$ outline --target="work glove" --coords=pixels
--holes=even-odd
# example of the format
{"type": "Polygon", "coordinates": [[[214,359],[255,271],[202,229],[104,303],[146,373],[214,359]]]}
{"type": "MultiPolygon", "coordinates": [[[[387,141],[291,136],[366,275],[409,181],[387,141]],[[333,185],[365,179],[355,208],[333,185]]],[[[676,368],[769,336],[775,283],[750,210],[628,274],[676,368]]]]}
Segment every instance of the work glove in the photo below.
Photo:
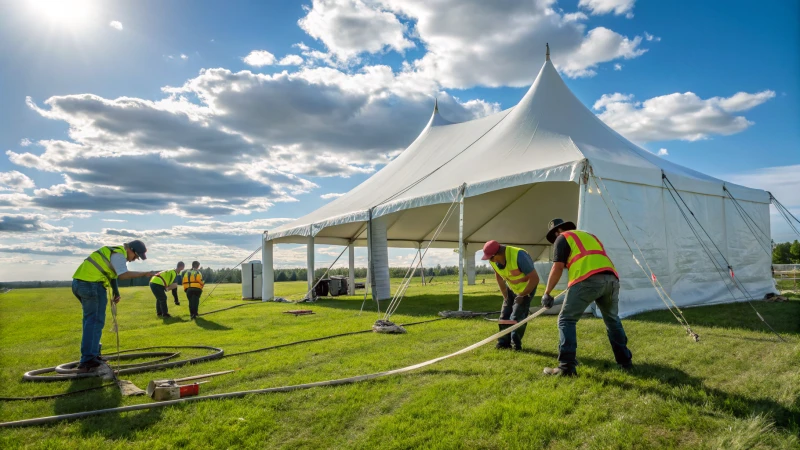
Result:
{"type": "Polygon", "coordinates": [[[552,307],[554,304],[555,299],[549,294],[544,294],[541,299],[541,304],[544,308],[548,309],[552,307]]]}

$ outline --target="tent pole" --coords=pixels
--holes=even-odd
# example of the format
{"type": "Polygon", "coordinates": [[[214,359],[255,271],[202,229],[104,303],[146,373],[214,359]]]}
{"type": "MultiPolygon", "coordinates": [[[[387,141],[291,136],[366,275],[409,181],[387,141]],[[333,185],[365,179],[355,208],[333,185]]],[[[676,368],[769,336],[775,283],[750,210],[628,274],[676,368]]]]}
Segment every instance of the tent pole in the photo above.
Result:
{"type": "Polygon", "coordinates": [[[354,244],[352,240],[348,246],[349,256],[349,262],[348,269],[349,267],[348,276],[348,295],[355,295],[355,266],[354,244]]]}
{"type": "Polygon", "coordinates": [[[465,185],[462,186],[460,190],[459,211],[459,306],[458,311],[463,311],[463,290],[464,254],[464,199],[465,185]]]}
{"type": "Polygon", "coordinates": [[[425,286],[425,271],[424,266],[422,262],[421,243],[419,243],[418,246],[418,251],[420,263],[421,274],[422,286],[425,286]]]}
{"type": "Polygon", "coordinates": [[[262,250],[262,301],[268,301],[274,299],[274,280],[273,257],[273,242],[268,239],[268,232],[264,231],[263,235],[262,250]]]}
{"type": "Polygon", "coordinates": [[[582,230],[586,229],[585,225],[585,216],[586,210],[585,206],[587,190],[587,187],[589,183],[588,162],[589,161],[585,161],[582,175],[580,179],[580,185],[578,209],[577,223],[576,225],[579,230],[582,230]]]}
{"type": "Polygon", "coordinates": [[[307,275],[308,291],[310,292],[311,298],[315,298],[314,286],[315,286],[314,278],[315,264],[314,260],[315,252],[314,236],[312,235],[308,237],[307,250],[307,275]]]}

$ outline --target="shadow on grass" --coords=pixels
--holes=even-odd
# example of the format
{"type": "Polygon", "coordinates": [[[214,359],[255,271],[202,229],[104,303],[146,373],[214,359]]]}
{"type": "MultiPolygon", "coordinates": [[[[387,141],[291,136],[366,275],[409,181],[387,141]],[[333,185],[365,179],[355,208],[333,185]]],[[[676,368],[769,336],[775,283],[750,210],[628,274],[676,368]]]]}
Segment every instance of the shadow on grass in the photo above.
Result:
{"type": "Polygon", "coordinates": [[[162,322],[167,325],[171,325],[171,324],[187,322],[184,318],[176,316],[171,316],[167,318],[161,318],[162,322]]]}
{"type": "MultiPolygon", "coordinates": [[[[675,400],[694,407],[702,408],[709,404],[717,411],[732,415],[738,418],[748,418],[758,414],[763,414],[772,418],[777,426],[797,432],[800,425],[800,399],[795,399],[792,405],[788,408],[767,397],[757,397],[754,391],[752,397],[729,393],[706,386],[701,378],[694,377],[677,368],[658,364],[646,363],[636,363],[634,358],[634,370],[626,374],[632,378],[655,381],[659,384],[642,385],[633,381],[627,381],[601,375],[597,381],[606,385],[612,385],[628,390],[636,390],[644,393],[657,395],[666,401],[675,400]]],[[[603,370],[618,370],[609,349],[609,360],[584,357],[580,357],[579,376],[585,376],[580,367],[591,367],[603,370]]],[[[522,352],[550,358],[557,364],[557,353],[526,349],[522,352]]]]}
{"type": "MultiPolygon", "coordinates": [[[[410,296],[403,299],[395,314],[416,317],[423,317],[436,316],[441,311],[453,311],[458,309],[458,295],[440,295],[426,294],[410,296]]],[[[472,295],[464,297],[464,310],[479,312],[499,310],[502,304],[502,297],[499,293],[491,295],[472,295]]],[[[317,307],[357,311],[361,309],[363,299],[335,299],[323,298],[312,305],[317,307]]],[[[368,298],[364,306],[364,311],[376,311],[375,302],[368,298]]],[[[391,301],[387,299],[380,302],[380,309],[383,313],[391,301]]],[[[540,300],[533,299],[532,304],[538,305],[540,300]]]]}
{"type": "Polygon", "coordinates": [[[232,328],[203,318],[198,316],[195,320],[195,324],[201,328],[208,330],[214,331],[231,330],[232,328]]]}
{"type": "MultiPolygon", "coordinates": [[[[724,328],[732,328],[771,333],[769,329],[764,325],[750,306],[746,303],[729,304],[695,307],[681,309],[691,327],[724,328]]],[[[775,303],[769,303],[761,301],[752,301],[753,305],[771,327],[785,338],[789,335],[800,336],[800,301],[794,300],[789,302],[775,303]]],[[[627,321],[653,322],[675,324],[677,320],[667,311],[654,311],[636,315],[625,319],[627,321]]],[[[702,331],[698,331],[702,340],[702,331]]]]}

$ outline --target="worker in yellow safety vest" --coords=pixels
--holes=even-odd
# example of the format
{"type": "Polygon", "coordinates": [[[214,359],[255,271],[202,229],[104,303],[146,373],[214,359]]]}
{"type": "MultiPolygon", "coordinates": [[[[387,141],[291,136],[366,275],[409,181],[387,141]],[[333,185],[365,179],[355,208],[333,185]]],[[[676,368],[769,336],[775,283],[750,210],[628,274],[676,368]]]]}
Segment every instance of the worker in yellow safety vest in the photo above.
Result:
{"type": "Polygon", "coordinates": [[[182,281],[183,287],[189,301],[190,319],[193,320],[197,318],[200,298],[204,285],[202,274],[199,270],[200,269],[200,265],[199,261],[193,261],[191,269],[183,273],[182,281]]]}
{"type": "Polygon", "coordinates": [[[595,235],[576,229],[575,223],[554,218],[548,225],[547,239],[554,247],[553,264],[542,300],[542,306],[549,308],[553,306],[554,300],[551,293],[561,278],[564,268],[568,268],[568,287],[558,320],[558,325],[560,338],[558,360],[560,365],[555,368],[545,368],[544,373],[548,375],[565,376],[576,376],[576,355],[577,345],[576,324],[585,310],[594,302],[600,311],[604,320],[609,340],[617,363],[624,371],[632,370],[632,355],[627,346],[627,337],[618,314],[619,292],[619,277],[613,263],[608,256],[601,241],[595,235]]]}
{"type": "Polygon", "coordinates": [[[185,265],[183,262],[178,262],[176,268],[156,273],[150,280],[150,285],[151,291],[156,298],[156,304],[157,316],[160,318],[170,318],[171,316],[168,312],[166,291],[176,289],[178,285],[175,281],[179,273],[184,269],[185,265]]]}
{"type": "MultiPolygon", "coordinates": [[[[526,318],[529,313],[531,301],[540,279],[534,268],[533,260],[524,249],[507,245],[500,245],[495,239],[484,243],[482,260],[488,260],[495,272],[496,280],[504,299],[498,324],[501,331],[526,318]]],[[[499,338],[496,349],[513,349],[517,351],[522,350],[522,340],[527,324],[506,335],[499,338]]]]}
{"type": "Polygon", "coordinates": [[[121,299],[117,280],[123,280],[151,276],[156,272],[134,272],[128,270],[127,263],[138,259],[146,260],[146,245],[138,239],[118,246],[106,246],[94,252],[84,260],[73,275],[72,292],[81,303],[83,312],[81,351],[81,356],[78,368],[78,373],[87,373],[95,370],[104,360],[100,354],[102,332],[104,327],[106,306],[108,302],[107,290],[110,286],[112,293],[112,301],[117,304],[121,299]]]}

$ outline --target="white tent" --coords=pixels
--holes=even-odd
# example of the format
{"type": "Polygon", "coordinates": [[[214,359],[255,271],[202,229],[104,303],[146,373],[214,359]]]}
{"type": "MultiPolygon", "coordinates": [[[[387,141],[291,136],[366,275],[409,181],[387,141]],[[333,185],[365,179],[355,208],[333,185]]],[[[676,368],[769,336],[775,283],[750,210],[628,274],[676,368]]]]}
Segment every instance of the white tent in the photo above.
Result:
{"type": "Polygon", "coordinates": [[[724,193],[725,186],[769,237],[769,193],[734,185],[672,163],[638,147],[605,125],[570,92],[548,57],[533,84],[517,106],[470,122],[452,123],[442,118],[436,106],[431,118],[416,140],[391,163],[350,192],[300,219],[265,233],[263,299],[273,298],[272,243],[308,243],[309,285],[313,272],[313,244],[349,245],[352,269],[353,246],[368,246],[373,298],[390,298],[388,278],[388,247],[424,248],[453,201],[461,201],[461,210],[452,216],[432,246],[456,248],[462,243],[467,266],[474,268],[475,252],[489,239],[526,248],[535,259],[548,259],[550,245],[545,238],[548,221],[555,217],[576,221],[578,228],[594,233],[602,240],[621,277],[620,310],[622,316],[664,307],[647,276],[638,268],[609,211],[617,208],[658,279],[679,306],[744,300],[740,292],[731,292],[690,229],[668,191],[662,185],[662,172],[670,179],[735,270],[737,278],[755,297],[773,290],[770,271],[771,258],[724,193]],[[614,204],[609,209],[589,173],[602,179],[614,204]]]}

